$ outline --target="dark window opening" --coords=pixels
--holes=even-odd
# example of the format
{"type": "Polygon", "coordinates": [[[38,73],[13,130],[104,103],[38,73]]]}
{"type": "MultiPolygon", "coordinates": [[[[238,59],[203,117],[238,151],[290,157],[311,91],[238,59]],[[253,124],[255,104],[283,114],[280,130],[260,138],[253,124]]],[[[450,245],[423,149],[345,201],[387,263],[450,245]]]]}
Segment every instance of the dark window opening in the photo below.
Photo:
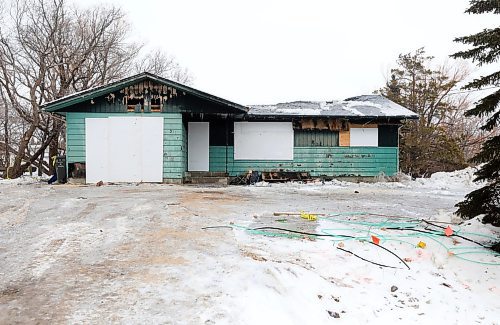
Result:
{"type": "Polygon", "coordinates": [[[378,130],[378,146],[381,147],[398,147],[398,133],[399,125],[380,125],[379,123],[378,130]]]}
{"type": "Polygon", "coordinates": [[[142,98],[129,98],[127,101],[127,111],[130,112],[141,112],[143,108],[144,104],[144,99],[142,98]]]}
{"type": "Polygon", "coordinates": [[[68,166],[68,173],[69,177],[74,178],[85,178],[86,176],[86,164],[84,163],[69,163],[68,166]]]}
{"type": "Polygon", "coordinates": [[[151,95],[151,101],[150,99],[151,107],[151,112],[161,112],[162,96],[161,96],[159,91],[158,90],[154,90],[151,95]]]}
{"type": "Polygon", "coordinates": [[[339,146],[339,131],[321,130],[294,130],[294,147],[335,147],[339,146]]]}
{"type": "Polygon", "coordinates": [[[219,120],[209,121],[209,146],[230,146],[234,145],[234,123],[231,121],[219,120]]]}

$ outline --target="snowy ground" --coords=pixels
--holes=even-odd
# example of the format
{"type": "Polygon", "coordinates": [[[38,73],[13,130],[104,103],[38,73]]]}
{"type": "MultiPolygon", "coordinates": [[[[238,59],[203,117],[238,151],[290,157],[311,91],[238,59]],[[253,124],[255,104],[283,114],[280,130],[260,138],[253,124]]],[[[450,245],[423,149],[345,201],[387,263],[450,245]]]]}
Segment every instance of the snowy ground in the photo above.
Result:
{"type": "MultiPolygon", "coordinates": [[[[459,222],[452,214],[455,203],[474,187],[471,170],[454,173],[434,175],[431,179],[396,183],[356,184],[335,181],[327,184],[262,184],[246,187],[209,188],[147,184],[95,186],[58,185],[49,186],[29,178],[18,181],[0,181],[0,323],[100,323],[167,324],[385,324],[389,322],[431,324],[500,324],[500,258],[477,245],[457,237],[441,237],[442,228],[429,227],[436,235],[387,228],[409,226],[422,230],[425,226],[409,219],[421,219],[455,223],[459,222]],[[277,227],[304,232],[333,235],[337,237],[294,236],[275,230],[252,231],[248,229],[265,226],[277,227]],[[302,211],[324,213],[311,222],[298,216],[274,216],[273,212],[302,211]],[[410,270],[394,255],[370,243],[372,234],[381,239],[380,244],[405,260],[410,270]],[[383,267],[361,260],[347,251],[374,262],[392,267],[383,267]],[[420,241],[425,242],[426,248],[415,247],[420,241]],[[227,226],[223,228],[201,229],[209,226],[227,226]],[[357,238],[343,238],[338,235],[349,235],[357,238]]],[[[452,226],[454,232],[483,243],[499,236],[499,229],[484,226],[475,220],[452,226]]]]}

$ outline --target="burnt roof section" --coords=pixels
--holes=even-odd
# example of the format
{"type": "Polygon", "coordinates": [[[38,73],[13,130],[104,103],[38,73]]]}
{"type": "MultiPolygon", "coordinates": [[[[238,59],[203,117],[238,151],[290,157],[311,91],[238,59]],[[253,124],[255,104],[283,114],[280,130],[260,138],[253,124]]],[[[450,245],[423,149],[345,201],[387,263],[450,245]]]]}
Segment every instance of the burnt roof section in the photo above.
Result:
{"type": "Polygon", "coordinates": [[[328,117],[351,118],[381,118],[385,117],[389,118],[418,119],[418,115],[406,108],[380,95],[364,95],[353,97],[340,101],[328,101],[324,102],[308,101],[300,101],[285,103],[280,103],[273,105],[250,105],[250,110],[247,115],[254,116],[317,116],[328,117]]]}
{"type": "Polygon", "coordinates": [[[130,77],[124,78],[114,82],[104,85],[87,89],[41,105],[42,109],[48,112],[66,112],[65,108],[111,93],[137,83],[147,80],[151,80],[164,85],[173,87],[179,90],[208,101],[233,108],[244,113],[248,112],[248,108],[244,106],[224,99],[201,91],[193,88],[161,77],[147,72],[144,72],[130,77]]]}

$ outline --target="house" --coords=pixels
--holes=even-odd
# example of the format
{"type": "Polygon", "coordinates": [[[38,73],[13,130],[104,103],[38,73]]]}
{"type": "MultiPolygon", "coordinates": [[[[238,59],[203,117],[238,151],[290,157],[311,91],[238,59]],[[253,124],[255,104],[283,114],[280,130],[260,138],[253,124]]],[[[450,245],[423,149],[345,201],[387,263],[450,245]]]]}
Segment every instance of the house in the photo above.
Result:
{"type": "Polygon", "coordinates": [[[293,171],[308,172],[313,176],[363,176],[392,175],[398,172],[398,128],[404,120],[417,118],[416,114],[379,95],[359,96],[342,101],[322,102],[297,102],[246,107],[149,73],[142,73],[112,83],[73,94],[43,105],[45,111],[64,116],[66,120],[66,154],[69,173],[85,175],[86,183],[105,182],[159,182],[182,183],[188,172],[214,172],[234,176],[253,170],[262,171],[293,171]]]}

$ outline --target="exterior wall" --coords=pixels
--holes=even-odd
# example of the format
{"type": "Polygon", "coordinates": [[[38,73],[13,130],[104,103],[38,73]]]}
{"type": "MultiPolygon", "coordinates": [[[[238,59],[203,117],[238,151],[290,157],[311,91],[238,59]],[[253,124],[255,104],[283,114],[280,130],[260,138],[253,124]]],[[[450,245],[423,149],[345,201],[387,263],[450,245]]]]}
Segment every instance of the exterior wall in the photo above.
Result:
{"type": "Polygon", "coordinates": [[[397,147],[294,147],[294,159],[291,161],[261,161],[233,160],[233,146],[210,146],[210,171],[217,172],[227,172],[230,176],[234,176],[245,173],[249,170],[270,171],[281,169],[285,171],[307,171],[313,176],[377,176],[382,172],[388,175],[393,175],[397,173],[398,169],[398,156],[399,152],[397,147]]]}
{"type": "MultiPolygon", "coordinates": [[[[169,181],[176,182],[176,180],[183,180],[186,162],[186,151],[187,139],[185,135],[185,129],[182,122],[182,115],[179,113],[145,113],[140,116],[164,117],[163,157],[163,177],[165,181],[169,181]]],[[[85,162],[85,118],[103,118],[113,116],[123,116],[127,115],[131,116],[135,113],[72,113],[68,112],[66,115],[66,133],[67,135],[66,148],[67,163],[81,162],[85,162]]]]}
{"type": "MultiPolygon", "coordinates": [[[[210,171],[217,172],[226,172],[232,177],[246,172],[251,169],[262,171],[282,170],[289,171],[305,171],[310,172],[312,176],[377,176],[382,172],[388,175],[394,175],[398,170],[398,158],[399,152],[397,147],[345,147],[339,146],[319,147],[294,147],[294,159],[290,161],[262,161],[234,160],[234,146],[217,146],[211,145],[209,151],[210,171]]],[[[165,182],[181,183],[187,168],[187,133],[186,126],[182,122],[182,113],[101,113],[68,112],[66,116],[67,126],[67,163],[85,162],[85,118],[119,116],[138,114],[142,116],[159,116],[164,117],[164,132],[163,147],[164,151],[163,168],[163,177],[165,182]]],[[[323,143],[323,140],[315,139],[315,143],[323,143]]],[[[340,134],[340,142],[342,142],[342,132],[340,134]]]]}

